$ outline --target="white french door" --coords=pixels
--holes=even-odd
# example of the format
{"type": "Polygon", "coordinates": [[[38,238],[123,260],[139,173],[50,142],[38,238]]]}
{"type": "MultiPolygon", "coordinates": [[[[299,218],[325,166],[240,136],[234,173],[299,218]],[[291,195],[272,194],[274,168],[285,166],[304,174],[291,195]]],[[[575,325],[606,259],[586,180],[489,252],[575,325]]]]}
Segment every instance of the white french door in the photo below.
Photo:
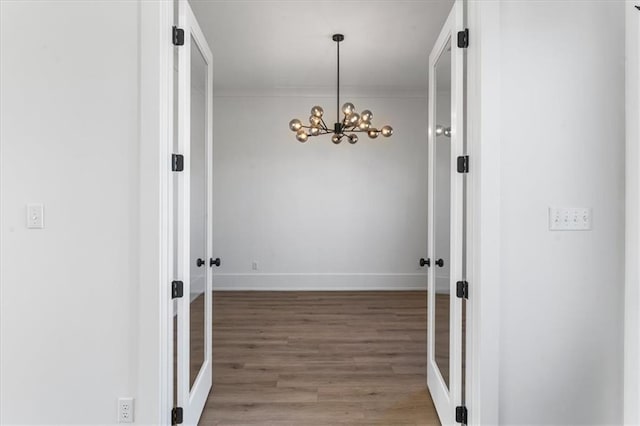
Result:
{"type": "Polygon", "coordinates": [[[456,296],[457,282],[463,280],[463,196],[464,174],[457,171],[458,157],[463,155],[464,120],[463,113],[463,50],[457,46],[457,33],[463,30],[463,6],[461,0],[456,0],[429,57],[429,189],[428,251],[430,260],[428,276],[428,338],[427,383],[442,425],[456,424],[456,408],[462,405],[463,380],[462,373],[462,341],[463,337],[462,300],[456,296]]]}
{"type": "Polygon", "coordinates": [[[174,382],[175,420],[187,425],[197,425],[212,386],[212,268],[216,263],[212,257],[212,54],[187,0],[178,0],[178,27],[183,30],[183,44],[176,47],[178,59],[177,80],[177,152],[183,156],[183,171],[174,174],[173,190],[174,194],[174,274],[182,283],[182,295],[175,300],[175,373],[174,382]]]}

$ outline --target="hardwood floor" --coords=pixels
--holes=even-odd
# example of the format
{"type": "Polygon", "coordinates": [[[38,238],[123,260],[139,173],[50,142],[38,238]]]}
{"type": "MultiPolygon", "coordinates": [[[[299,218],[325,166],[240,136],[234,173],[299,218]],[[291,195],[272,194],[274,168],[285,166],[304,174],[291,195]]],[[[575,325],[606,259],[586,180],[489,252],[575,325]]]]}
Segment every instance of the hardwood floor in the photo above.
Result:
{"type": "MultiPolygon", "coordinates": [[[[426,355],[426,292],[215,292],[214,297],[214,347],[213,390],[208,399],[200,425],[425,425],[439,424],[425,381],[426,355]]],[[[193,312],[201,312],[202,297],[192,302],[193,312]]]]}

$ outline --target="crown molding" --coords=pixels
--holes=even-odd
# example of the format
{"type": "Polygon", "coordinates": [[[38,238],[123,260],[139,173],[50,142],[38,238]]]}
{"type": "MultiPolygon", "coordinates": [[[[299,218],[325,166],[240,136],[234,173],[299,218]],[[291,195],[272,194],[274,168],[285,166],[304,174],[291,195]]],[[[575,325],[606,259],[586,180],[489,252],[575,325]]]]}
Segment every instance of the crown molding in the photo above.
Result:
{"type": "MultiPolygon", "coordinates": [[[[214,98],[233,97],[277,97],[320,98],[335,99],[336,93],[336,87],[285,87],[263,88],[242,88],[238,87],[232,88],[214,88],[214,98]]],[[[341,87],[341,99],[381,98],[386,99],[427,99],[427,87],[375,87],[341,87]]]]}

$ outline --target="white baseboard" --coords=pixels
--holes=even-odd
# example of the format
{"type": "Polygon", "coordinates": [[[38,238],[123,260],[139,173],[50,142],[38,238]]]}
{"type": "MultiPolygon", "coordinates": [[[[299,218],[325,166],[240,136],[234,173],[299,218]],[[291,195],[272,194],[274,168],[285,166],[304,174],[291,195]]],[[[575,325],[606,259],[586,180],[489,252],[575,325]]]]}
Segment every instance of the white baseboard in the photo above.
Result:
{"type": "Polygon", "coordinates": [[[363,291],[372,290],[383,291],[406,290],[426,290],[427,284],[427,273],[406,273],[388,274],[366,273],[273,273],[257,273],[253,274],[241,273],[214,273],[213,288],[217,291],[326,291],[363,291]]]}

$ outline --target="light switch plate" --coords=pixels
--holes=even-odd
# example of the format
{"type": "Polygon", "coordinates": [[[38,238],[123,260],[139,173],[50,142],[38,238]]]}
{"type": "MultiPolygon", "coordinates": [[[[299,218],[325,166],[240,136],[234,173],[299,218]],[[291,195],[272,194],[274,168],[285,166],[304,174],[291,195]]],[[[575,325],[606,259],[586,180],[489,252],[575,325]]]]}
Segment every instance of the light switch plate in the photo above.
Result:
{"type": "Polygon", "coordinates": [[[44,209],[43,204],[27,204],[27,229],[44,229],[44,209]]]}
{"type": "Polygon", "coordinates": [[[572,208],[564,207],[549,207],[549,229],[553,231],[577,231],[592,230],[592,209],[585,207],[572,208]]]}

